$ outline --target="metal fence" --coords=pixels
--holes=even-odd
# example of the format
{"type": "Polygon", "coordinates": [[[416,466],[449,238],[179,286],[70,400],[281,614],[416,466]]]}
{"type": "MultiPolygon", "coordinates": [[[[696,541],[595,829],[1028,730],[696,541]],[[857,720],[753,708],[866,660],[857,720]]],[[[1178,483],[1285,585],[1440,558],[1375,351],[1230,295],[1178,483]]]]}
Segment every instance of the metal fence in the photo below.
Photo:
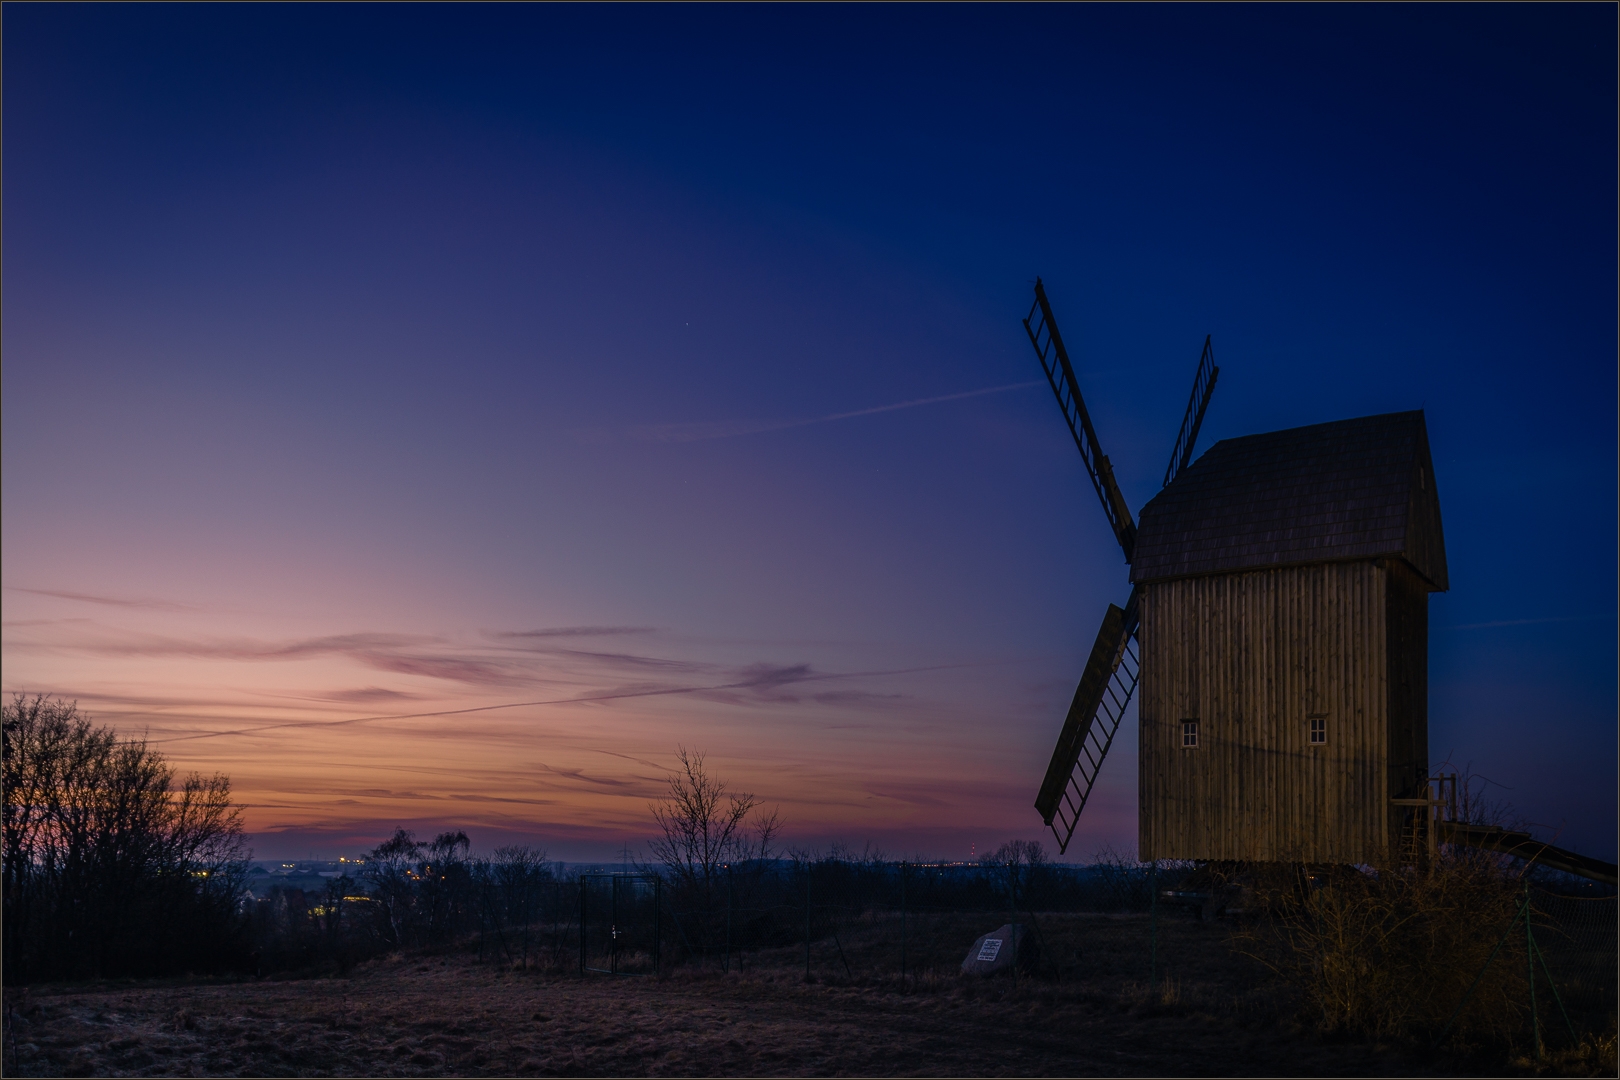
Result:
{"type": "Polygon", "coordinates": [[[651,906],[641,894],[654,876],[577,872],[547,874],[543,880],[526,881],[518,888],[490,889],[491,896],[481,897],[477,938],[478,957],[524,969],[635,974],[649,967],[648,960],[662,953],[656,933],[669,925],[661,895],[651,906]],[[614,880],[629,877],[638,878],[638,884],[626,885],[614,880]]]}
{"type": "Polygon", "coordinates": [[[664,909],[661,877],[651,874],[582,874],[579,879],[578,941],[580,970],[619,975],[656,975],[660,969],[664,909]]]}
{"type": "Polygon", "coordinates": [[[1579,1044],[1584,1038],[1615,1030],[1617,1001],[1617,920],[1620,916],[1616,896],[1589,895],[1527,887],[1518,927],[1510,925],[1503,937],[1521,932],[1529,988],[1529,1022],[1532,1051],[1539,1057],[1545,1047],[1579,1044]]]}
{"type": "MultiPolygon", "coordinates": [[[[553,923],[552,938],[578,942],[580,971],[649,973],[679,965],[728,971],[774,969],[808,980],[908,980],[955,976],[975,939],[1009,923],[1026,927],[1043,976],[1063,980],[1073,975],[1122,987],[1160,987],[1168,979],[1229,986],[1233,953],[1214,921],[1222,913],[1240,914],[1241,894],[1222,890],[1191,864],[996,865],[798,859],[728,866],[706,883],[683,883],[649,874],[582,874],[575,926],[553,923]]],[[[1613,1030],[1616,1007],[1617,903],[1613,888],[1537,880],[1511,927],[1483,929],[1508,941],[1496,963],[1533,963],[1532,996],[1525,1013],[1539,1049],[1613,1030]]]]}
{"type": "MultiPolygon", "coordinates": [[[[1007,923],[1027,925],[1049,968],[1074,960],[1074,918],[1092,916],[1090,948],[1095,952],[1098,934],[1131,937],[1141,980],[1151,978],[1156,958],[1156,879],[1173,880],[1169,872],[1126,864],[1087,867],[909,863],[829,859],[754,863],[725,867],[707,882],[666,883],[665,914],[666,962],[712,966],[724,971],[758,965],[802,967],[804,977],[907,978],[956,971],[973,939],[1007,923]]],[[[593,892],[589,901],[599,913],[606,894],[593,892]]],[[[586,912],[586,926],[604,916],[586,912]]]]}

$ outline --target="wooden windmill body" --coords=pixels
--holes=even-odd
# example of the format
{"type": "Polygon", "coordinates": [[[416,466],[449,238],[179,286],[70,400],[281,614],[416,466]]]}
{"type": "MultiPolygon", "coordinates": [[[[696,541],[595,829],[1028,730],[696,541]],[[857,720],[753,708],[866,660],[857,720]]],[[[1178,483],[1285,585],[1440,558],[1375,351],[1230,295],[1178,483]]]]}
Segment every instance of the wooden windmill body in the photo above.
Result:
{"type": "Polygon", "coordinates": [[[1162,490],[1134,522],[1096,435],[1042,286],[1036,282],[1036,302],[1025,325],[1131,570],[1132,593],[1124,608],[1109,605],[1034,805],[1065,851],[1126,711],[1139,689],[1139,856],[1143,859],[1368,863],[1394,856],[1413,820],[1412,797],[1428,797],[1427,608],[1429,593],[1448,588],[1439,506],[1422,412],[1374,416],[1222,441],[1194,463],[1193,447],[1219,372],[1208,338],[1162,490]]]}
{"type": "Polygon", "coordinates": [[[1427,611],[1430,592],[1448,588],[1440,515],[1423,415],[1407,411],[1221,441],[1142,509],[1130,577],[1140,590],[1140,858],[1376,864],[1395,854],[1408,812],[1389,800],[1427,792],[1427,611]]]}

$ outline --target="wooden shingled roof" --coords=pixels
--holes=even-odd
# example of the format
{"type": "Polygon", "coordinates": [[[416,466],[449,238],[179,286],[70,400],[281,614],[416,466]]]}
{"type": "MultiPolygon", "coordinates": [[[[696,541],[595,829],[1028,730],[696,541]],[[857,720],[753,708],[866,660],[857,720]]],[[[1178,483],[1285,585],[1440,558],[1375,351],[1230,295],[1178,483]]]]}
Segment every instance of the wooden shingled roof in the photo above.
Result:
{"type": "Polygon", "coordinates": [[[1141,510],[1130,580],[1137,583],[1289,565],[1386,557],[1404,558],[1438,591],[1448,587],[1440,511],[1422,411],[1365,417],[1225,440],[1214,445],[1141,510]]]}

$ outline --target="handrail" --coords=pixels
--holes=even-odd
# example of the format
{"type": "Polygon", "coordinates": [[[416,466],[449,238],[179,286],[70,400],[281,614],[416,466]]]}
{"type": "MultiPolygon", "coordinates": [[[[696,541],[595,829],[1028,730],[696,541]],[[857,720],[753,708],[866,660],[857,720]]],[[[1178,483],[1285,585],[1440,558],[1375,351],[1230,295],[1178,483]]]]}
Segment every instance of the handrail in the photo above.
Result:
{"type": "Polygon", "coordinates": [[[1442,841],[1497,852],[1540,864],[1597,882],[1612,885],[1620,884],[1620,870],[1616,864],[1577,853],[1535,839],[1527,833],[1505,829],[1499,826],[1474,825],[1451,821],[1437,822],[1442,841]]]}

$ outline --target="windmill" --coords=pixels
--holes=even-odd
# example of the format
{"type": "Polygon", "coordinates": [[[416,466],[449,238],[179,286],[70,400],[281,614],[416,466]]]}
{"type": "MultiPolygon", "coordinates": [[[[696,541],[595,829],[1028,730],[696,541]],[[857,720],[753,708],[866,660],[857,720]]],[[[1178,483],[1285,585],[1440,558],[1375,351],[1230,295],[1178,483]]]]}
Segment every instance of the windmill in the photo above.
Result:
{"type": "Polygon", "coordinates": [[[1429,594],[1449,588],[1440,510],[1423,412],[1376,415],[1223,440],[1194,461],[1194,445],[1218,375],[1208,337],[1162,488],[1133,521],[1087,411],[1043,286],[1039,281],[1025,326],[1128,564],[1133,588],[1124,607],[1109,605],[1063,726],[1035,805],[1065,852],[1130,702],[1139,701],[1139,857],[1244,862],[1379,863],[1418,857],[1435,843],[1439,777],[1428,776],[1427,651],[1429,594]]]}
{"type": "Polygon", "coordinates": [[[1427,717],[1428,596],[1449,586],[1433,463],[1422,411],[1375,415],[1223,440],[1194,461],[1194,445],[1219,372],[1206,336],[1187,409],[1160,490],[1133,519],[1094,429],[1043,285],[1037,279],[1034,303],[1024,325],[1131,572],[1126,606],[1108,605],[1035,804],[1065,852],[1130,703],[1139,700],[1139,858],[1231,862],[1377,864],[1422,862],[1442,842],[1502,852],[1613,885],[1615,864],[1560,849],[1520,833],[1455,822],[1456,777],[1429,776],[1427,717]]]}
{"type": "MultiPolygon", "coordinates": [[[[1140,678],[1139,589],[1134,586],[1124,608],[1110,603],[1072,701],[1035,804],[1059,844],[1060,853],[1066,851],[1140,678]]],[[[1126,562],[1132,562],[1138,528],[1117,483],[1109,457],[1103,453],[1044,287],[1037,277],[1034,303],[1022,323],[1050,384],[1126,562]]],[[[1166,488],[1191,461],[1196,438],[1218,377],[1210,337],[1206,336],[1188,405],[1163,481],[1166,488]]]]}

